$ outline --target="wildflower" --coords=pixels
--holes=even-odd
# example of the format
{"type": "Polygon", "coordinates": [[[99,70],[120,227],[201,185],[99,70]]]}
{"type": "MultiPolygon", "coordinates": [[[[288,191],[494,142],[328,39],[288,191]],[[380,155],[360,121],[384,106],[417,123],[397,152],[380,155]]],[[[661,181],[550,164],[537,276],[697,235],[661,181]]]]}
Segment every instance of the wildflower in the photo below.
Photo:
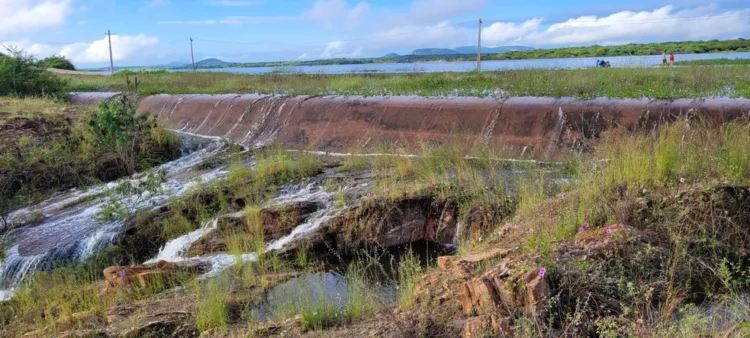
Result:
{"type": "Polygon", "coordinates": [[[539,185],[540,181],[539,177],[538,179],[537,177],[534,182],[535,185],[539,185]]]}
{"type": "Polygon", "coordinates": [[[370,193],[368,193],[366,194],[367,198],[371,198],[372,196],[372,194],[370,193]]]}
{"type": "Polygon", "coordinates": [[[539,277],[544,277],[544,274],[545,276],[547,270],[545,270],[547,269],[543,267],[539,269],[539,277]]]}
{"type": "Polygon", "coordinates": [[[514,229],[518,229],[519,227],[516,223],[513,227],[514,229]]]}
{"type": "Polygon", "coordinates": [[[387,193],[391,192],[390,191],[390,189],[386,188],[385,191],[387,193]]]}
{"type": "Polygon", "coordinates": [[[584,232],[584,228],[582,227],[581,226],[578,230],[578,233],[580,233],[584,232]]]}
{"type": "Polygon", "coordinates": [[[505,229],[509,229],[510,228],[510,224],[509,223],[505,223],[504,227],[505,229]]]}
{"type": "Polygon", "coordinates": [[[583,218],[586,219],[588,218],[588,213],[587,213],[583,215],[583,218]]]}
{"type": "Polygon", "coordinates": [[[529,229],[529,234],[532,234],[533,233],[533,229],[529,229]]]}
{"type": "Polygon", "coordinates": [[[455,173],[451,173],[451,178],[454,179],[457,177],[455,173]]]}
{"type": "Polygon", "coordinates": [[[609,229],[607,229],[604,231],[608,234],[611,234],[612,232],[612,230],[608,228],[609,229]]]}
{"type": "Polygon", "coordinates": [[[682,176],[679,181],[681,182],[679,183],[684,183],[685,181],[685,180],[682,176]]]}
{"type": "Polygon", "coordinates": [[[587,213],[592,213],[592,209],[589,208],[587,211],[587,213]]]}
{"type": "Polygon", "coordinates": [[[681,177],[683,175],[683,171],[681,168],[678,172],[681,177]]]}
{"type": "Polygon", "coordinates": [[[590,224],[587,222],[586,221],[583,225],[584,228],[589,228],[590,224]]]}
{"type": "Polygon", "coordinates": [[[647,192],[648,191],[644,188],[642,191],[643,194],[646,194],[647,192]]]}
{"type": "Polygon", "coordinates": [[[561,195],[560,193],[559,198],[561,201],[564,197],[564,195],[562,194],[561,195]]]}

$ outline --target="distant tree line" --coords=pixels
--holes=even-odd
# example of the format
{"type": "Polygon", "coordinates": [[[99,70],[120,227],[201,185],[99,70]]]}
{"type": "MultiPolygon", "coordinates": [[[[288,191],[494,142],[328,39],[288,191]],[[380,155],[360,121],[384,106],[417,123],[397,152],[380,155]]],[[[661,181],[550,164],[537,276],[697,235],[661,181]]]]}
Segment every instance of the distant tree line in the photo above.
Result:
{"type": "MultiPolygon", "coordinates": [[[[750,52],[750,40],[742,39],[720,41],[718,40],[631,44],[612,46],[601,46],[597,45],[582,47],[574,47],[530,50],[526,51],[514,51],[496,54],[482,53],[482,60],[509,60],[555,58],[595,57],[658,55],[664,52],[668,53],[683,54],[726,52],[750,52]]],[[[390,54],[384,57],[376,58],[339,58],[304,61],[258,62],[250,63],[229,63],[222,65],[207,66],[202,68],[273,67],[304,66],[374,64],[383,63],[409,63],[447,61],[476,61],[476,55],[464,54],[434,55],[394,55],[390,54]]]]}

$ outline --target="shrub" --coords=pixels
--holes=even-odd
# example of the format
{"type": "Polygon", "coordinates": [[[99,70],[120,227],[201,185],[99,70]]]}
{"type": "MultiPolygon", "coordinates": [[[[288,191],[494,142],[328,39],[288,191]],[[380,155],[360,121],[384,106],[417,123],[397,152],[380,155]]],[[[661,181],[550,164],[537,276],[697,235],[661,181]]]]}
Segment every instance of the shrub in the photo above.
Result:
{"type": "Polygon", "coordinates": [[[42,62],[46,68],[50,68],[67,70],[76,71],[75,67],[72,62],[63,56],[53,55],[42,60],[42,62]]]}
{"type": "Polygon", "coordinates": [[[14,96],[18,97],[35,96],[46,96],[58,98],[64,97],[66,93],[66,83],[62,79],[47,71],[43,62],[37,60],[31,55],[20,50],[8,49],[9,54],[0,54],[0,96],[14,96]]]}

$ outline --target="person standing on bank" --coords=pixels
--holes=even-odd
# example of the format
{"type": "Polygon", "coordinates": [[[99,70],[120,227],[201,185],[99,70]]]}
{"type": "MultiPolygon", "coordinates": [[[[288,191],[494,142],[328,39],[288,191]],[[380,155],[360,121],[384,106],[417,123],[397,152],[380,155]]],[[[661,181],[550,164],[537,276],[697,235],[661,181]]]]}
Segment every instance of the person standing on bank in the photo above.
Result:
{"type": "Polygon", "coordinates": [[[670,66],[673,66],[674,64],[675,57],[673,52],[671,53],[670,54],[670,66]]]}
{"type": "Polygon", "coordinates": [[[662,66],[666,66],[667,64],[667,62],[666,51],[663,51],[662,56],[662,66]]]}

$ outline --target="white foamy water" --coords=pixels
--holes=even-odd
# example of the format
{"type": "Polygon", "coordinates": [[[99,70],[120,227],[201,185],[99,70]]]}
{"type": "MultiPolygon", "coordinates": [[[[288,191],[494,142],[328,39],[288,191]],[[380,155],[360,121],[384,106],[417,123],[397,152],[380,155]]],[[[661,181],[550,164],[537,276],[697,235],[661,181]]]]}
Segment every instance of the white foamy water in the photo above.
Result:
{"type": "MultiPolygon", "coordinates": [[[[324,203],[325,207],[311,215],[301,224],[294,228],[290,234],[266,244],[266,251],[284,251],[289,249],[298,241],[306,238],[317,230],[323,224],[341,211],[334,208],[331,199],[332,195],[314,184],[308,184],[301,186],[289,186],[282,189],[278,197],[269,202],[268,206],[285,204],[293,202],[308,201],[324,203]]],[[[214,253],[196,257],[188,257],[184,256],[192,245],[205,235],[216,229],[220,217],[236,217],[241,216],[242,212],[221,216],[207,223],[202,228],[168,242],[153,259],[146,263],[154,263],[162,260],[173,263],[186,262],[200,262],[210,264],[210,270],[200,278],[207,278],[213,276],[239,261],[244,262],[254,261],[258,258],[255,253],[245,253],[238,256],[225,253],[214,253]]]]}
{"type": "MultiPolygon", "coordinates": [[[[30,271],[48,269],[57,261],[71,261],[85,259],[107,247],[117,240],[124,224],[123,220],[102,224],[95,217],[109,202],[104,192],[126,181],[134,185],[141,184],[148,176],[148,172],[143,172],[121,180],[95,186],[85,190],[72,190],[56,194],[49,199],[35,205],[14,211],[10,216],[11,221],[18,222],[41,215],[41,220],[29,226],[16,229],[8,233],[6,237],[7,248],[4,261],[0,262],[0,291],[5,298],[10,294],[7,290],[21,282],[30,271]]],[[[181,136],[184,152],[190,152],[176,160],[157,166],[153,171],[164,171],[167,179],[162,185],[163,194],[153,195],[146,193],[136,196],[120,196],[119,200],[132,215],[138,210],[150,209],[167,203],[170,196],[180,196],[197,184],[206,183],[223,177],[227,174],[224,167],[201,172],[193,168],[207,157],[216,154],[224,145],[222,140],[210,138],[199,138],[183,133],[177,133],[181,136]]]]}

